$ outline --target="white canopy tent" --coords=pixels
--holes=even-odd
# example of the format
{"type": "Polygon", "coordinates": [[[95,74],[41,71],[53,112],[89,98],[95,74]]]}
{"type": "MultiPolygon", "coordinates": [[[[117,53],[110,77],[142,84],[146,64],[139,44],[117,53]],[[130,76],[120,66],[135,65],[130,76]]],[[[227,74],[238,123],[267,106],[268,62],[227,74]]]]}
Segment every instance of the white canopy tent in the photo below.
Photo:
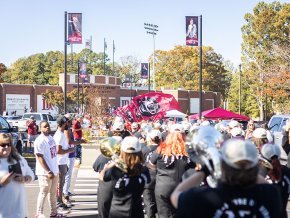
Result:
{"type": "Polygon", "coordinates": [[[166,112],[165,117],[174,117],[181,118],[185,118],[187,115],[177,110],[170,110],[166,112]]]}

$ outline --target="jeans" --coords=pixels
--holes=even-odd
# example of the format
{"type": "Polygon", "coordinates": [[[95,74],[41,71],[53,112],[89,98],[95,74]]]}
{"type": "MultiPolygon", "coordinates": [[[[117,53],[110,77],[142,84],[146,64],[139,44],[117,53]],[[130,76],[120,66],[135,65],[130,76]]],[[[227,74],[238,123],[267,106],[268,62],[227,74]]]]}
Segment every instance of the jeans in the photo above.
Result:
{"type": "Polygon", "coordinates": [[[73,157],[71,158],[69,158],[68,169],[68,170],[65,176],[65,180],[63,188],[63,193],[64,195],[68,195],[69,190],[71,183],[72,174],[74,166],[75,158],[73,157]]]}
{"type": "Polygon", "coordinates": [[[38,195],[37,202],[37,209],[36,214],[43,214],[43,209],[46,197],[48,195],[49,198],[48,199],[51,211],[51,213],[57,213],[57,204],[56,206],[57,198],[57,189],[58,179],[58,175],[56,175],[53,179],[49,179],[47,176],[43,175],[42,176],[38,176],[40,191],[38,195]]]}
{"type": "Polygon", "coordinates": [[[62,200],[63,194],[63,188],[65,180],[65,176],[67,172],[67,166],[66,164],[64,165],[58,165],[59,169],[59,178],[58,187],[57,198],[58,196],[57,201],[60,204],[64,203],[63,202],[63,198],[62,200]]]}
{"type": "Polygon", "coordinates": [[[75,150],[76,148],[76,159],[77,157],[80,161],[81,163],[82,153],[82,146],[80,145],[76,145],[75,150]]]}

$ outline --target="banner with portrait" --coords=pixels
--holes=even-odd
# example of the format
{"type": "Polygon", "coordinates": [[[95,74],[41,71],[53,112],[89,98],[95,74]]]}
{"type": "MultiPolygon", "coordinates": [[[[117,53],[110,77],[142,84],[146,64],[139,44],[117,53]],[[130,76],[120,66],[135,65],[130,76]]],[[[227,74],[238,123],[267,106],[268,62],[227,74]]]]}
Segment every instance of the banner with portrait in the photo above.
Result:
{"type": "Polygon", "coordinates": [[[80,78],[86,78],[87,76],[87,64],[84,62],[80,62],[79,65],[79,74],[80,78]]]}
{"type": "Polygon", "coordinates": [[[198,46],[198,16],[186,16],[186,45],[193,46],[198,46]]]}
{"type": "Polygon", "coordinates": [[[148,79],[149,69],[149,63],[141,63],[141,79],[148,79]]]}
{"type": "Polygon", "coordinates": [[[71,44],[81,44],[82,42],[82,14],[80,13],[68,13],[68,42],[71,44]]]}

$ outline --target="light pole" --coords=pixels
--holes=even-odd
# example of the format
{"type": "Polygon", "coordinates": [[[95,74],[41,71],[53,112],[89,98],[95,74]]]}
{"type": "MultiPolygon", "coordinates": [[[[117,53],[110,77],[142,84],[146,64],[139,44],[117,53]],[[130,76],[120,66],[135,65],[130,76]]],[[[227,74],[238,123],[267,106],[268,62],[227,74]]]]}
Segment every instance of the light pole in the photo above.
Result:
{"type": "Polygon", "coordinates": [[[106,74],[105,70],[106,62],[106,58],[105,60],[106,56],[106,52],[107,46],[106,40],[104,37],[104,53],[103,66],[103,71],[105,76],[106,74]]]}
{"type": "Polygon", "coordinates": [[[239,66],[239,114],[241,114],[241,72],[242,74],[241,69],[241,63],[239,66]]]}
{"type": "Polygon", "coordinates": [[[147,31],[147,34],[151,34],[153,37],[153,70],[152,74],[153,80],[153,87],[154,91],[156,89],[155,76],[155,36],[157,33],[158,29],[158,25],[151,24],[147,23],[144,23],[144,27],[147,31]]]}

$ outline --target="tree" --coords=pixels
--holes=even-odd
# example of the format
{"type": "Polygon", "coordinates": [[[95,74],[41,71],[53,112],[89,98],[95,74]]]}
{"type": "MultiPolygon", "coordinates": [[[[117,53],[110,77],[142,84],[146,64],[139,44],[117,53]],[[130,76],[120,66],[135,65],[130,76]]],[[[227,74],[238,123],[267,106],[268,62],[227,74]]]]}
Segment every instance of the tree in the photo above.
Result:
{"type": "MultiPolygon", "coordinates": [[[[191,90],[199,90],[199,52],[198,48],[185,46],[177,46],[173,49],[168,51],[156,51],[156,57],[157,61],[155,69],[155,78],[158,90],[162,87],[175,88],[183,88],[191,90]]],[[[216,53],[213,48],[204,46],[203,49],[203,90],[210,91],[221,92],[223,98],[226,98],[228,88],[230,84],[231,74],[226,70],[224,65],[222,56],[216,53]]]]}
{"type": "Polygon", "coordinates": [[[121,62],[120,64],[116,66],[116,70],[118,73],[119,78],[120,76],[121,81],[125,81],[126,76],[128,76],[132,79],[132,83],[139,84],[141,84],[140,73],[140,61],[134,56],[125,56],[120,58],[121,62]]]}
{"type": "Polygon", "coordinates": [[[2,63],[0,63],[0,83],[4,82],[4,74],[7,70],[7,67],[2,63]]]}
{"type": "MultiPolygon", "coordinates": [[[[287,72],[289,76],[289,70],[279,70],[280,66],[286,66],[289,60],[280,58],[275,51],[275,47],[283,48],[283,45],[289,45],[290,40],[289,35],[290,7],[289,3],[282,4],[278,2],[274,2],[269,4],[260,1],[255,7],[252,14],[248,13],[245,16],[246,23],[242,28],[242,34],[243,38],[242,49],[243,72],[245,80],[245,85],[246,83],[252,96],[255,97],[259,111],[260,119],[264,120],[266,98],[269,93],[269,90],[274,89],[276,93],[283,93],[287,92],[289,81],[287,77],[287,72]],[[285,83],[280,83],[278,86],[274,83],[279,76],[283,76],[285,83]]],[[[289,91],[288,94],[284,95],[285,99],[289,98],[289,91]]],[[[274,95],[272,95],[274,102],[275,100],[274,95]]]]}

